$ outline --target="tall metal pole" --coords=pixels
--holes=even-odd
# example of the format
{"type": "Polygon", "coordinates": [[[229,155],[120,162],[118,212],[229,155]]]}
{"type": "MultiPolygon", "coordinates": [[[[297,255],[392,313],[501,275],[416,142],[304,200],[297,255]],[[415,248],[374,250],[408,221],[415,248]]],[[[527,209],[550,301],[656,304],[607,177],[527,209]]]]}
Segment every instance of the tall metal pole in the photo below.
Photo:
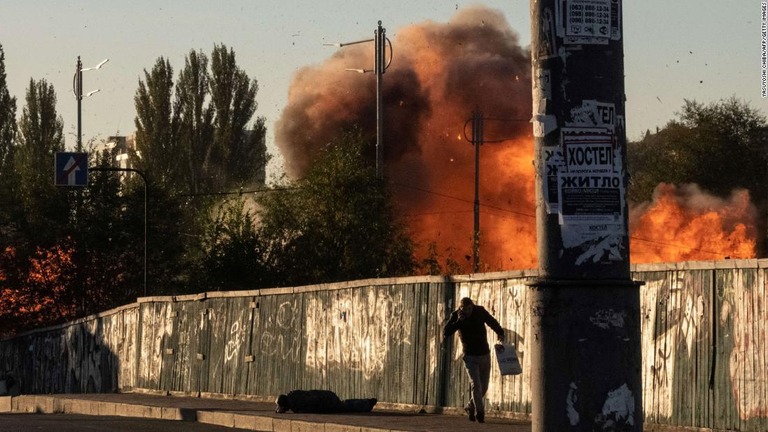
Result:
{"type": "Polygon", "coordinates": [[[323,45],[341,47],[374,41],[374,69],[348,69],[346,70],[362,73],[374,72],[376,76],[376,156],[375,167],[377,179],[383,177],[383,117],[384,115],[382,90],[383,86],[383,75],[391,63],[393,55],[392,46],[391,42],[386,38],[386,30],[382,27],[382,23],[379,19],[377,28],[374,31],[374,38],[346,43],[327,43],[323,45]],[[389,45],[390,51],[389,59],[387,59],[386,52],[387,45],[389,45]]]}
{"type": "Polygon", "coordinates": [[[82,132],[81,109],[82,101],[83,97],[82,92],[82,63],[79,55],[77,60],[76,79],[76,83],[75,87],[77,103],[77,150],[80,151],[82,150],[82,132]]]}
{"type": "Polygon", "coordinates": [[[375,49],[374,55],[375,57],[375,63],[374,67],[376,76],[376,174],[377,178],[381,178],[383,174],[383,109],[382,80],[386,67],[385,55],[386,51],[385,46],[386,40],[385,31],[379,19],[374,39],[375,49]]]}
{"type": "Polygon", "coordinates": [[[529,285],[532,319],[531,370],[533,432],[614,430],[641,431],[643,423],[642,399],[639,285],[631,280],[629,262],[628,212],[625,191],[627,185],[622,16],[622,0],[531,0],[533,89],[539,279],[529,285]]]}

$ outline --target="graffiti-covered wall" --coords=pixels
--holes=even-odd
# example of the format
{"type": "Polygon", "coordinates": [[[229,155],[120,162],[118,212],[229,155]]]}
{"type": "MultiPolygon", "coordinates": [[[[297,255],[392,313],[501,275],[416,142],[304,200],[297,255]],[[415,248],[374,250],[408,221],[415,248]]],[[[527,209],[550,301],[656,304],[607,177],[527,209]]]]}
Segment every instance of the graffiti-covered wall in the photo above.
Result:
{"type": "MultiPolygon", "coordinates": [[[[294,288],[212,293],[181,297],[152,297],[105,313],[55,327],[34,331],[0,342],[0,375],[12,375],[25,393],[106,392],[142,389],[173,393],[272,396],[297,388],[328,388],[343,397],[375,397],[384,402],[433,407],[461,407],[468,399],[468,380],[462,364],[458,339],[442,341],[442,323],[461,297],[470,296],[499,319],[509,341],[515,343],[525,371],[530,370],[527,344],[531,341],[527,283],[537,272],[527,271],[449,277],[424,277],[368,280],[294,288]]],[[[749,260],[634,266],[632,277],[645,283],[641,290],[643,370],[643,401],[647,424],[749,431],[768,431],[768,360],[765,261],[749,260]]],[[[530,415],[529,374],[502,377],[494,370],[488,397],[489,408],[522,417],[530,415]]]]}
{"type": "Polygon", "coordinates": [[[766,275],[767,260],[745,260],[741,261],[693,262],[676,264],[638,266],[634,279],[645,281],[641,298],[644,401],[647,423],[677,425],[723,430],[768,431],[768,323],[766,275]]]}

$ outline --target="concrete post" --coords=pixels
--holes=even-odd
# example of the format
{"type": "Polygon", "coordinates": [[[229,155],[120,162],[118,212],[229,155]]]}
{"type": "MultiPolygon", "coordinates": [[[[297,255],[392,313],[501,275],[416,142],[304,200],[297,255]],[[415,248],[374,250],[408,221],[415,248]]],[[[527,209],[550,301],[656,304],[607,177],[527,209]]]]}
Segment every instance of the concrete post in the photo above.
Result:
{"type": "Polygon", "coordinates": [[[531,0],[532,34],[533,123],[535,140],[536,189],[539,279],[530,285],[532,321],[531,380],[533,431],[642,431],[642,401],[639,285],[631,281],[629,267],[628,213],[625,192],[627,180],[621,0],[531,0]]]}
{"type": "Polygon", "coordinates": [[[385,31],[380,20],[376,28],[374,41],[375,47],[374,58],[375,56],[374,66],[376,78],[376,173],[377,178],[383,178],[383,119],[384,115],[383,96],[383,75],[387,67],[386,57],[386,36],[385,31]]]}
{"type": "Polygon", "coordinates": [[[473,273],[478,273],[480,260],[479,256],[480,240],[480,214],[479,191],[480,173],[479,175],[480,165],[480,148],[484,142],[484,134],[483,129],[484,125],[483,114],[478,108],[473,112],[472,119],[472,144],[475,148],[474,208],[473,250],[473,273]]]}

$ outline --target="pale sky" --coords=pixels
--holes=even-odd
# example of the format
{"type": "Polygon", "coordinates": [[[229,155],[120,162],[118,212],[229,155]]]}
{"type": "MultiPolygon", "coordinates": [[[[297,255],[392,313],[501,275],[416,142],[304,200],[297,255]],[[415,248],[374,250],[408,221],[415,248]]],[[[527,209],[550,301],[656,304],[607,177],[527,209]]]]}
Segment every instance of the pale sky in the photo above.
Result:
{"type": "MultiPolygon", "coordinates": [[[[58,111],[63,119],[68,148],[76,141],[77,109],[71,86],[78,54],[86,67],[94,66],[107,57],[111,60],[100,70],[83,72],[83,93],[100,88],[100,92],[82,101],[83,140],[133,132],[135,112],[133,97],[144,69],[150,70],[160,55],[170,60],[176,74],[183,68],[185,55],[192,49],[202,49],[208,56],[216,42],[234,48],[239,66],[259,82],[257,115],[266,116],[270,142],[274,124],[286,104],[288,87],[294,72],[305,66],[320,63],[332,55],[335,48],[324,47],[322,43],[355,41],[372,37],[377,21],[381,20],[391,39],[400,28],[425,21],[446,22],[458,8],[478,4],[501,10],[520,37],[522,46],[530,45],[530,0],[487,0],[483,2],[458,0],[321,0],[202,0],[66,0],[0,0],[0,42],[4,48],[7,79],[11,94],[18,99],[17,111],[20,115],[29,79],[44,79],[53,84],[58,96],[58,111]]],[[[761,98],[761,0],[624,0],[623,7],[628,139],[637,139],[646,130],[664,126],[681,107],[685,98],[705,103],[734,96],[767,113],[768,99],[761,98]]],[[[270,153],[278,152],[269,141],[270,153]]]]}

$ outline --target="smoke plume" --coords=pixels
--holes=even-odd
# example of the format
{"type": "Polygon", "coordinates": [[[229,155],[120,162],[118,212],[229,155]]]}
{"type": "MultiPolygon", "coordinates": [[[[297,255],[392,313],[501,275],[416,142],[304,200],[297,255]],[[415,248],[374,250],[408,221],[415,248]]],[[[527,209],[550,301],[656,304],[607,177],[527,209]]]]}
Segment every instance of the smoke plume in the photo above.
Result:
{"type": "MultiPolygon", "coordinates": [[[[481,110],[486,118],[484,138],[487,142],[480,149],[481,260],[492,268],[529,268],[535,264],[534,186],[532,180],[532,141],[529,136],[531,103],[530,56],[500,11],[478,6],[458,11],[448,23],[426,22],[389,32],[394,52],[391,65],[383,77],[384,123],[384,172],[392,187],[398,207],[406,219],[414,237],[423,249],[433,241],[441,257],[452,259],[465,269],[472,250],[475,150],[467,139],[472,133],[465,125],[475,108],[481,110]]],[[[303,175],[321,149],[341,131],[354,125],[360,126],[373,145],[375,141],[375,75],[350,73],[347,68],[372,67],[372,43],[342,48],[323,64],[304,68],[296,74],[290,87],[288,104],[276,126],[276,141],[284,157],[287,175],[295,178],[303,175]]]]}
{"type": "MultiPolygon", "coordinates": [[[[520,47],[517,35],[500,11],[478,6],[458,11],[447,23],[426,22],[388,32],[395,52],[390,67],[383,76],[384,116],[384,172],[392,188],[398,208],[419,247],[416,258],[424,259],[431,243],[445,269],[447,261],[457,264],[460,272],[471,272],[475,175],[475,149],[467,139],[472,135],[467,123],[476,108],[486,117],[479,162],[480,230],[480,271],[536,268],[537,262],[533,141],[530,133],[531,91],[529,47],[520,47]]],[[[373,67],[373,43],[344,47],[322,64],[304,68],[296,74],[290,87],[288,104],[276,126],[276,141],[285,161],[286,174],[294,178],[301,177],[311,165],[317,153],[343,130],[359,125],[370,143],[373,162],[376,120],[375,75],[355,74],[344,69],[373,67]]],[[[748,195],[740,193],[725,202],[706,197],[704,206],[694,198],[706,196],[700,191],[687,188],[661,187],[652,203],[643,204],[630,211],[632,261],[640,262],[722,258],[711,253],[743,258],[754,256],[754,227],[748,195]],[[668,253],[673,249],[686,252],[675,255],[668,253]],[[720,243],[706,242],[717,237],[720,243]]]]}

